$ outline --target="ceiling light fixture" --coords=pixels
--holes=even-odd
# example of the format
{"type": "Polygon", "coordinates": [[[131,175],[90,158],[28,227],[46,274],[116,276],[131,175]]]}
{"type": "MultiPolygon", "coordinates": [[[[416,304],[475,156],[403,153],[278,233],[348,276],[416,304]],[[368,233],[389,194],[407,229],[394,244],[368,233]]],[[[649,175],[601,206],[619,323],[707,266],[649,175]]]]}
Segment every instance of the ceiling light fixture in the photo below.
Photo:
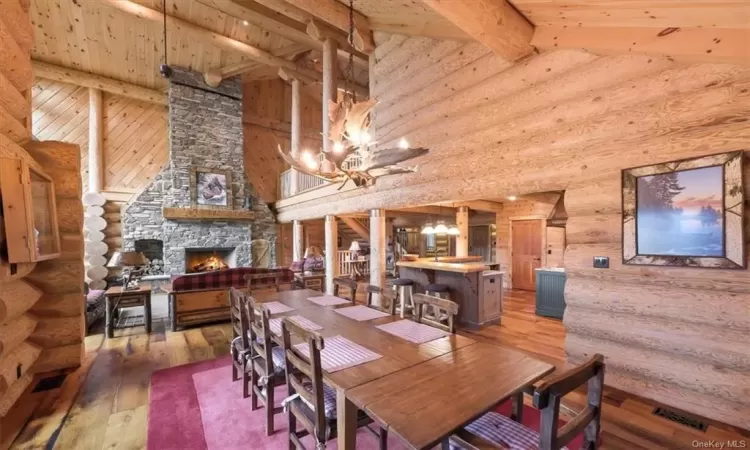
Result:
{"type": "Polygon", "coordinates": [[[510,201],[516,201],[517,199],[517,197],[515,196],[509,196],[506,198],[510,201]]]}
{"type": "Polygon", "coordinates": [[[249,22],[246,20],[244,20],[242,21],[243,25],[248,26],[249,26],[249,22]]]}

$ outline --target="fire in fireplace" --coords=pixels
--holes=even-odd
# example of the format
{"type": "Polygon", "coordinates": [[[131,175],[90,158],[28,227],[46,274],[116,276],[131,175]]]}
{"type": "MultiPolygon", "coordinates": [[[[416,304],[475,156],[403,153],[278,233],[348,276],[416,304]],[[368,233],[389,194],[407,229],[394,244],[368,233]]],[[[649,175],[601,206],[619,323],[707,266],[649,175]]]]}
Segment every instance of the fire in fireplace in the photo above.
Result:
{"type": "Polygon", "coordinates": [[[186,273],[191,273],[212,271],[230,268],[236,266],[235,248],[220,248],[189,248],[185,249],[185,269],[186,273]]]}

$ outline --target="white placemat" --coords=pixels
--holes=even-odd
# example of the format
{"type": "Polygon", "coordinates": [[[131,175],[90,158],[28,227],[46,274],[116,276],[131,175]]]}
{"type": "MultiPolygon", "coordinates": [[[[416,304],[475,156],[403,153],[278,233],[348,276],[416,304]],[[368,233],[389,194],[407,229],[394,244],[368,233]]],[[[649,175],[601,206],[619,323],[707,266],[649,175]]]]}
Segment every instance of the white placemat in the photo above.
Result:
{"type": "Polygon", "coordinates": [[[342,298],[330,295],[322,295],[324,296],[313,297],[309,297],[308,300],[312,302],[321,306],[332,306],[351,303],[350,301],[342,298]]]}
{"type": "Polygon", "coordinates": [[[278,314],[288,312],[296,310],[295,309],[277,301],[272,302],[264,303],[262,304],[268,309],[270,314],[278,314]]]}
{"type": "Polygon", "coordinates": [[[364,321],[376,319],[389,316],[390,315],[375,309],[360,305],[336,309],[335,312],[358,321],[364,321]]]}
{"type": "MultiPolygon", "coordinates": [[[[321,353],[321,359],[322,369],[330,373],[342,370],[379,359],[383,356],[376,353],[349,340],[342,336],[339,335],[324,339],[324,348],[321,353]]],[[[309,355],[309,343],[295,344],[295,348],[303,354],[309,355]]]]}
{"type": "Polygon", "coordinates": [[[417,344],[422,344],[451,334],[448,332],[406,319],[398,321],[376,326],[376,328],[394,335],[401,338],[417,344]]]}
{"type": "MultiPolygon", "coordinates": [[[[295,315],[293,316],[287,316],[287,318],[291,319],[303,328],[309,331],[315,331],[324,328],[300,315],[295,315]]],[[[277,317],[269,320],[269,325],[271,333],[277,335],[281,335],[281,323],[284,317],[277,317]]]]}

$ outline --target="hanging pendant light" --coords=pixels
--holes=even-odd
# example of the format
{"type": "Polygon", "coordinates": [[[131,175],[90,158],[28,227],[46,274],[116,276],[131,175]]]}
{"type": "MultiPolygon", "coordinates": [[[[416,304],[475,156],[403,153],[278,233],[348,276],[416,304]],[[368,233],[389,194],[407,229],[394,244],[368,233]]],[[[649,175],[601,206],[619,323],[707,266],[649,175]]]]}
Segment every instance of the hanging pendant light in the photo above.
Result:
{"type": "Polygon", "coordinates": [[[447,234],[448,232],[448,228],[443,220],[439,220],[436,225],[434,229],[435,234],[447,234]]]}
{"type": "Polygon", "coordinates": [[[425,224],[421,231],[421,234],[426,235],[433,235],[435,234],[435,230],[432,225],[432,223],[427,222],[429,223],[425,224]]]}
{"type": "Polygon", "coordinates": [[[448,229],[447,234],[453,236],[459,236],[461,233],[459,229],[456,225],[451,225],[448,229]]]}

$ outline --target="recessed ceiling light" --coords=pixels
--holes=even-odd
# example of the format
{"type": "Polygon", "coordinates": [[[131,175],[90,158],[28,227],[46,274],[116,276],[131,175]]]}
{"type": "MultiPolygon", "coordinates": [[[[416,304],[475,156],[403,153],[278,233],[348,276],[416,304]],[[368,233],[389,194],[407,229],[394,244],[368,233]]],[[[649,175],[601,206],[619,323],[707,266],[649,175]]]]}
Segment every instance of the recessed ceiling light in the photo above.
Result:
{"type": "Polygon", "coordinates": [[[246,20],[244,20],[242,21],[243,25],[248,26],[249,24],[250,23],[246,20]]]}
{"type": "Polygon", "coordinates": [[[517,197],[515,196],[509,196],[506,198],[510,201],[516,201],[517,199],[517,197]]]}

